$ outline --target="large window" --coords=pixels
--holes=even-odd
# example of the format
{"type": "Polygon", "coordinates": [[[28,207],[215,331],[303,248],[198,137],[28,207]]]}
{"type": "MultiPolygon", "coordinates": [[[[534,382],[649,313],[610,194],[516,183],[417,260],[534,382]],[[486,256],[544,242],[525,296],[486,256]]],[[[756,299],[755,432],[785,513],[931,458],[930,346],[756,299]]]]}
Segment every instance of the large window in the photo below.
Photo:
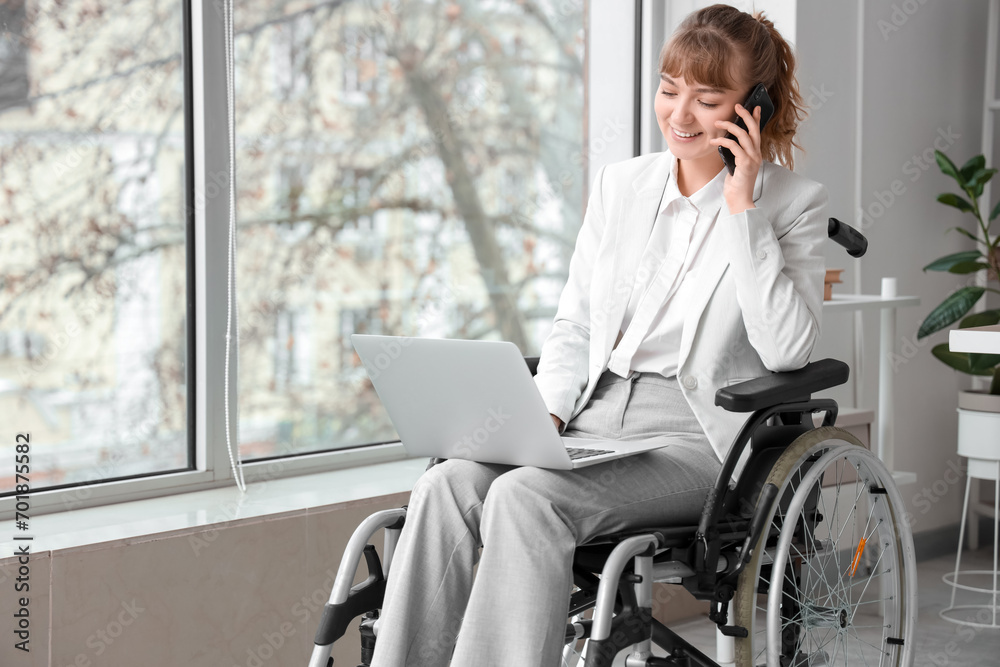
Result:
{"type": "Polygon", "coordinates": [[[631,157],[635,18],[623,5],[575,0],[344,0],[339,2],[251,0],[235,3],[237,293],[227,291],[229,154],[222,4],[205,0],[140,0],[99,7],[86,0],[9,0],[0,3],[0,418],[0,516],[12,516],[14,434],[32,433],[32,512],[40,513],[234,483],[226,443],[239,447],[251,480],[402,458],[405,454],[348,339],[353,332],[508,340],[535,355],[549,330],[585,209],[590,179],[601,164],[631,157]],[[238,297],[240,353],[225,357],[229,296],[238,297]],[[227,438],[225,393],[229,391],[232,430],[227,438]],[[590,22],[601,25],[601,39],[586,29],[590,22]]]}
{"type": "Polygon", "coordinates": [[[187,265],[182,3],[177,0],[140,0],[103,7],[84,1],[5,0],[0,6],[0,24],[6,29],[0,42],[0,413],[6,431],[0,439],[0,494],[13,490],[14,433],[31,432],[33,489],[189,468],[188,408],[187,265]]]}
{"type": "Polygon", "coordinates": [[[584,2],[524,3],[514,0],[297,3],[250,0],[236,4],[237,160],[239,235],[238,291],[242,314],[239,390],[241,451],[248,459],[389,441],[397,438],[347,337],[354,332],[510,340],[526,354],[536,353],[551,324],[584,208],[584,2]]]}

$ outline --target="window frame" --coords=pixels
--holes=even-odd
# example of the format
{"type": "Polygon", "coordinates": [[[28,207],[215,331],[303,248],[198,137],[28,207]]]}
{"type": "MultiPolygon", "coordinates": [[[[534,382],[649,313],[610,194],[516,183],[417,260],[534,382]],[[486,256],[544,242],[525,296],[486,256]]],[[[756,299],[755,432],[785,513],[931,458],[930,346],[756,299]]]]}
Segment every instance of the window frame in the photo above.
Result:
{"type": "MultiPolygon", "coordinates": [[[[228,169],[228,143],[224,132],[227,116],[223,16],[220,3],[209,0],[182,0],[185,108],[186,254],[189,269],[187,284],[188,424],[189,470],[83,484],[31,493],[31,514],[36,515],[208,489],[235,484],[226,446],[224,393],[229,204],[227,195],[205,196],[217,190],[218,177],[225,179],[228,169]]],[[[648,61],[649,54],[641,53],[643,6],[657,4],[638,0],[624,13],[620,5],[584,1],[588,16],[585,25],[585,143],[579,155],[585,172],[584,209],[594,177],[602,165],[632,158],[640,144],[638,103],[647,108],[641,91],[635,91],[639,78],[635,63],[648,61]],[[601,25],[600,33],[589,29],[601,25]]],[[[409,458],[399,441],[320,452],[257,459],[243,464],[244,478],[249,483],[409,458]]],[[[235,411],[238,381],[235,345],[230,352],[231,377],[228,388],[231,409],[235,411]]],[[[13,517],[15,497],[0,498],[0,521],[13,517]]]]}

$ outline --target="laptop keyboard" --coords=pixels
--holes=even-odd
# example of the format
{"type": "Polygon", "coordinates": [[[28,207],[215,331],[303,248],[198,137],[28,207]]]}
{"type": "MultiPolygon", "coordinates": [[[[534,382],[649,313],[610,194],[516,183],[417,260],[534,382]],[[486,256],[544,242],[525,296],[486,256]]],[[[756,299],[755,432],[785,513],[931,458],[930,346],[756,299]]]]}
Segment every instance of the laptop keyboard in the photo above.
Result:
{"type": "Polygon", "coordinates": [[[604,454],[613,453],[613,450],[608,450],[589,448],[566,447],[566,450],[572,460],[576,460],[604,454]]]}

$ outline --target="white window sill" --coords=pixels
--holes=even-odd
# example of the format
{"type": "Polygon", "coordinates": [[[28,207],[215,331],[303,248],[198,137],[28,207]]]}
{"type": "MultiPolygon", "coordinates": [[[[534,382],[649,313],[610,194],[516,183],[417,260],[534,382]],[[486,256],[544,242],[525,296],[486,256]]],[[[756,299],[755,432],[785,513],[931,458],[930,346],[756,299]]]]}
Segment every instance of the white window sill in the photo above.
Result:
{"type": "Polygon", "coordinates": [[[6,524],[0,538],[0,554],[7,556],[15,553],[18,545],[30,544],[32,554],[81,548],[112,542],[139,542],[213,525],[258,518],[263,519],[291,513],[300,513],[348,502],[409,491],[428,464],[427,456],[305,475],[248,483],[245,495],[234,485],[226,487],[43,515],[31,518],[29,532],[16,531],[12,520],[6,524]],[[14,534],[34,536],[31,542],[13,541],[14,534]]]}

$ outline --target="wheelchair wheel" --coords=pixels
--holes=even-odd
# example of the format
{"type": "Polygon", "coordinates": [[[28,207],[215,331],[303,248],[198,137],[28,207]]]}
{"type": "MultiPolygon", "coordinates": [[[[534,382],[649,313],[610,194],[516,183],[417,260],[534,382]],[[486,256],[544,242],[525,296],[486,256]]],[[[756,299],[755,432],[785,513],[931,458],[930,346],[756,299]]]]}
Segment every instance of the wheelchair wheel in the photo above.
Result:
{"type": "Polygon", "coordinates": [[[747,629],[748,637],[735,639],[736,667],[804,667],[808,665],[879,665],[883,667],[910,667],[913,659],[913,641],[916,618],[916,572],[912,538],[901,497],[886,466],[851,434],[837,427],[821,427],[801,435],[778,459],[766,480],[779,488],[766,528],[738,582],[733,603],[734,623],[747,629]]]}

